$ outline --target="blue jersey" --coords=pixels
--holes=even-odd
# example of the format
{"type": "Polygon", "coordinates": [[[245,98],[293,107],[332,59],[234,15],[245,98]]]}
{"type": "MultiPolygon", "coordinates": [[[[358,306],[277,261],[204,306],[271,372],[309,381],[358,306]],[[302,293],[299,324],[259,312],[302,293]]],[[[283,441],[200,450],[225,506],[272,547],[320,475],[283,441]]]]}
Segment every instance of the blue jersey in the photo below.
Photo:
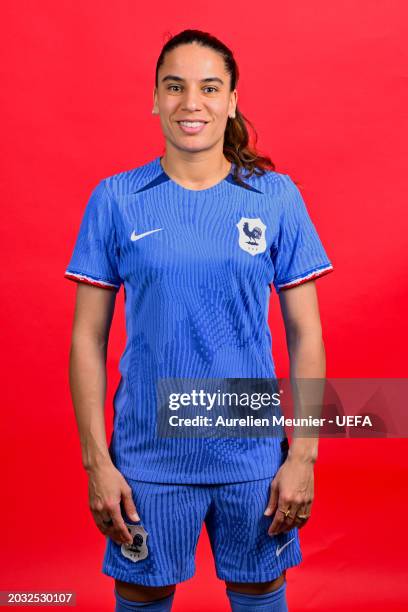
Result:
{"type": "Polygon", "coordinates": [[[233,179],[233,167],[229,175],[213,186],[202,190],[191,190],[180,185],[166,175],[157,157],[144,165],[103,179],[93,190],[84,213],[72,255],[65,273],[67,279],[83,282],[117,292],[124,285],[127,342],[119,364],[121,378],[114,396],[114,424],[109,450],[116,467],[128,478],[151,482],[208,483],[240,482],[273,476],[280,464],[281,455],[280,442],[286,435],[245,439],[229,438],[168,439],[157,436],[157,381],[162,378],[276,378],[268,322],[268,307],[272,285],[277,292],[329,273],[333,269],[298,189],[289,175],[268,171],[262,176],[242,177],[244,187],[233,179]]]}

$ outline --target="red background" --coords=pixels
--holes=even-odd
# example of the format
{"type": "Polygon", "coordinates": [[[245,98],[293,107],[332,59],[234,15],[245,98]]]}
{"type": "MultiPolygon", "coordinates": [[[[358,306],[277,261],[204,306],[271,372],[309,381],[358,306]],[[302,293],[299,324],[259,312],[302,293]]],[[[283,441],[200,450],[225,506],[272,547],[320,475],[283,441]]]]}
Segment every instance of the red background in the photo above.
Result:
{"type": "MultiPolygon", "coordinates": [[[[87,480],[81,464],[79,443],[68,386],[68,356],[76,285],[63,278],[89,192],[102,177],[143,164],[164,150],[158,117],[151,115],[155,63],[168,30],[173,34],[187,27],[211,31],[234,50],[240,68],[239,107],[258,129],[260,151],[270,154],[278,169],[303,184],[302,193],[336,271],[317,281],[327,355],[327,377],[407,377],[406,343],[407,129],[407,4],[402,0],[285,1],[184,3],[80,2],[3,2],[1,42],[3,47],[2,152],[3,343],[2,476],[0,590],[76,590],[79,610],[113,610],[113,581],[99,572],[105,543],[87,508],[87,480]]],[[[300,533],[304,562],[288,571],[288,600],[290,611],[407,610],[406,510],[407,440],[327,440],[321,440],[312,518],[300,533]]],[[[217,581],[205,529],[199,541],[196,577],[178,586],[174,611],[228,610],[224,583],[217,581]]],[[[108,364],[109,386],[106,421],[110,430],[112,396],[119,379],[117,364],[124,346],[123,293],[121,289],[112,330],[108,364]]],[[[273,295],[269,315],[279,376],[287,375],[288,363],[277,296],[273,295]]]]}

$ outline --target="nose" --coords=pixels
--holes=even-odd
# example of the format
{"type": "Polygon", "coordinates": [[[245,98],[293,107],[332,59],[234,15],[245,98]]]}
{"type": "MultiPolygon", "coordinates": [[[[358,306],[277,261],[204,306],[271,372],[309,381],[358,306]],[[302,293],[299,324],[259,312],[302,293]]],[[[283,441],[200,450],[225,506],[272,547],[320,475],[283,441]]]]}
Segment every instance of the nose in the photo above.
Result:
{"type": "Polygon", "coordinates": [[[182,109],[188,111],[195,111],[201,109],[200,94],[199,89],[193,87],[189,87],[185,89],[185,90],[182,102],[182,109]]]}

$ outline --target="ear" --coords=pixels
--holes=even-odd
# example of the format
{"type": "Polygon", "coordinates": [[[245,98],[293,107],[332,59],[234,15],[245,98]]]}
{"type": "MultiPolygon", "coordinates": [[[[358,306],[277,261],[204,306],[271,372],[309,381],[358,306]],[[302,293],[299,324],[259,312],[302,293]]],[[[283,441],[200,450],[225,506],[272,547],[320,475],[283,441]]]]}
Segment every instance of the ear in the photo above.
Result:
{"type": "Polygon", "coordinates": [[[229,107],[229,111],[228,113],[230,117],[235,117],[237,105],[238,98],[238,94],[237,89],[235,89],[231,92],[230,99],[229,107]]]}
{"type": "Polygon", "coordinates": [[[156,114],[155,115],[159,114],[159,111],[157,97],[157,90],[156,85],[153,90],[153,103],[152,114],[156,114]]]}

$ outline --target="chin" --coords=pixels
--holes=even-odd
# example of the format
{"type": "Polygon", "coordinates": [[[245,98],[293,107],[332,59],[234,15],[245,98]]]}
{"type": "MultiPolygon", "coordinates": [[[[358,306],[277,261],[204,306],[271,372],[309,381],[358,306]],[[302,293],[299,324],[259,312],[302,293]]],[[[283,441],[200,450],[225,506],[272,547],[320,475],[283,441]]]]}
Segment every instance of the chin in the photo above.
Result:
{"type": "Polygon", "coordinates": [[[214,147],[216,143],[210,142],[191,143],[190,147],[184,142],[176,142],[172,141],[173,146],[178,149],[185,152],[197,153],[208,150],[214,147]]]}

